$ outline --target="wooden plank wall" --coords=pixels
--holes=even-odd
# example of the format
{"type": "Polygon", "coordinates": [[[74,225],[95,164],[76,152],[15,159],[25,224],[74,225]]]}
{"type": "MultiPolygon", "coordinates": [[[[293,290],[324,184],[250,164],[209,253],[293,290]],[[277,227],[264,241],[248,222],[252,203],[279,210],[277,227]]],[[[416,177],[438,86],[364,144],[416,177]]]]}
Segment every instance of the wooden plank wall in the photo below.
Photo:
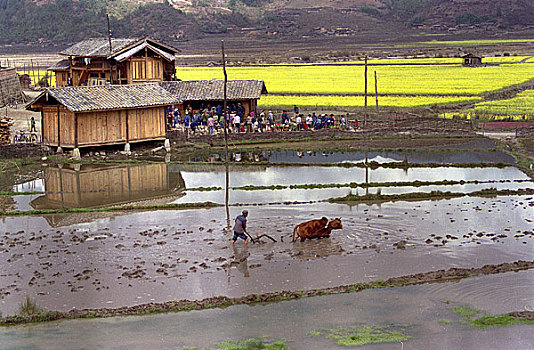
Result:
{"type": "MultiPolygon", "coordinates": [[[[57,106],[43,106],[43,139],[44,144],[51,146],[58,146],[58,125],[57,106]]],[[[74,147],[74,114],[61,105],[60,107],[60,119],[59,124],[60,128],[61,146],[74,147]]]]}
{"type": "Polygon", "coordinates": [[[45,170],[45,186],[47,199],[53,202],[69,206],[70,204],[79,202],[78,193],[76,190],[76,179],[71,170],[65,170],[54,167],[50,167],[45,170]]]}
{"type": "Polygon", "coordinates": [[[78,113],[78,124],[79,136],[78,140],[80,146],[104,143],[117,143],[126,142],[126,136],[125,111],[105,111],[101,112],[78,113]]]}
{"type": "Polygon", "coordinates": [[[131,141],[162,137],[165,137],[165,107],[156,107],[158,108],[153,108],[129,110],[129,123],[130,139],[131,141]]]}
{"type": "MultiPolygon", "coordinates": [[[[93,145],[126,143],[126,110],[108,111],[84,113],[78,113],[78,143],[80,147],[93,145]]],[[[153,107],[155,108],[133,109],[128,110],[129,124],[129,140],[134,142],[138,141],[165,137],[165,107],[153,107]]],[[[57,119],[57,106],[43,106],[43,143],[50,146],[58,146],[57,133],[58,122],[57,119]]],[[[61,146],[74,147],[74,114],[62,106],[60,106],[60,114],[61,146]]]]}

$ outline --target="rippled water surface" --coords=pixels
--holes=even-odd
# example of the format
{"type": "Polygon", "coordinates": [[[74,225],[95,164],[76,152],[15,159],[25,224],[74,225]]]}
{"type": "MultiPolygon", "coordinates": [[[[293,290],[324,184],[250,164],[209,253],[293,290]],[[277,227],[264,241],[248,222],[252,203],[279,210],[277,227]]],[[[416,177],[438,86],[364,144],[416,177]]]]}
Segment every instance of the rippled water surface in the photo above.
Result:
{"type": "MultiPolygon", "coordinates": [[[[332,166],[229,166],[197,164],[154,164],[70,165],[45,167],[39,179],[14,185],[13,192],[38,191],[42,194],[3,196],[1,206],[13,210],[82,208],[97,208],[128,204],[149,205],[211,201],[223,205],[226,200],[232,205],[208,209],[81,212],[34,216],[8,216],[0,219],[0,312],[4,315],[14,314],[27,294],[46,310],[62,310],[129,306],[139,304],[226,295],[234,297],[257,293],[329,287],[455,267],[473,267],[534,258],[534,196],[519,195],[388,202],[351,205],[320,202],[328,198],[367,193],[397,194],[434,191],[471,192],[489,188],[504,189],[533,188],[529,177],[515,167],[456,167],[448,165],[457,162],[493,162],[481,152],[462,152],[410,154],[373,154],[376,161],[429,159],[444,166],[400,169],[332,166]],[[403,182],[475,181],[479,183],[415,186],[407,184],[380,187],[261,190],[245,191],[236,187],[253,186],[403,182]],[[322,217],[340,218],[344,228],[331,231],[329,239],[290,242],[294,227],[301,222],[322,217]],[[269,234],[278,241],[244,246],[242,241],[230,245],[232,221],[244,209],[249,209],[248,230],[251,235],[269,234]],[[192,191],[201,187],[221,187],[211,191],[192,191]],[[227,178],[230,186],[227,199],[225,189],[227,178]]],[[[411,324],[412,339],[403,346],[418,349],[433,348],[433,344],[446,344],[445,348],[477,348],[522,349],[532,342],[531,327],[517,327],[487,331],[468,330],[451,315],[447,301],[469,303],[493,313],[532,308],[532,272],[471,279],[456,283],[367,291],[363,293],[307,299],[270,305],[123,319],[66,322],[55,325],[0,330],[0,347],[52,349],[59,338],[67,348],[77,349],[79,344],[88,344],[86,348],[146,348],[155,343],[155,348],[179,348],[185,346],[211,346],[224,339],[267,335],[289,339],[291,349],[336,349],[330,341],[310,338],[308,332],[317,328],[390,322],[411,324]],[[439,318],[451,318],[453,325],[437,323],[439,318]],[[131,335],[135,330],[141,332],[137,338],[131,335]],[[213,331],[205,331],[209,321],[213,331]]],[[[313,160],[338,156],[317,154],[313,160]]],[[[392,344],[371,349],[391,349],[392,344]]]]}
{"type": "Polygon", "coordinates": [[[469,328],[452,310],[453,306],[467,305],[494,314],[533,309],[534,295],[534,271],[468,278],[457,282],[372,290],[355,293],[308,298],[265,305],[245,306],[234,306],[224,309],[186,312],[152,316],[68,321],[50,325],[16,327],[0,330],[0,341],[5,349],[17,349],[21,348],[46,349],[67,348],[71,349],[98,348],[115,349],[168,348],[182,349],[187,346],[204,347],[213,347],[221,341],[255,338],[285,339],[291,350],[344,349],[328,339],[312,337],[309,332],[316,330],[367,325],[407,324],[405,334],[412,338],[401,343],[374,344],[360,347],[364,349],[434,349],[438,343],[440,348],[473,350],[484,349],[501,349],[505,350],[530,349],[534,341],[533,326],[514,326],[481,330],[469,328]]]}

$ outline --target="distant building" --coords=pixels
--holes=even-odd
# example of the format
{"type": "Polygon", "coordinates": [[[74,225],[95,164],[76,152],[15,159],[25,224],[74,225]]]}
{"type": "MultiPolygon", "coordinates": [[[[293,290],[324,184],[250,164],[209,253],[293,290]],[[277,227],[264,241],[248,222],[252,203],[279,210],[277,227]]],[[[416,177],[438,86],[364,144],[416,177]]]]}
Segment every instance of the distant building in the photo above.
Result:
{"type": "Polygon", "coordinates": [[[462,60],[462,65],[465,67],[474,67],[481,66],[483,65],[482,61],[482,57],[477,56],[472,54],[468,54],[461,57],[463,61],[462,60]]]}
{"type": "Polygon", "coordinates": [[[111,46],[108,38],[89,39],[78,43],[60,52],[65,58],[47,69],[56,73],[56,87],[68,86],[103,85],[108,83],[120,85],[137,83],[171,81],[175,74],[175,56],[180,50],[150,37],[144,37],[135,39],[111,39],[111,46]]]}

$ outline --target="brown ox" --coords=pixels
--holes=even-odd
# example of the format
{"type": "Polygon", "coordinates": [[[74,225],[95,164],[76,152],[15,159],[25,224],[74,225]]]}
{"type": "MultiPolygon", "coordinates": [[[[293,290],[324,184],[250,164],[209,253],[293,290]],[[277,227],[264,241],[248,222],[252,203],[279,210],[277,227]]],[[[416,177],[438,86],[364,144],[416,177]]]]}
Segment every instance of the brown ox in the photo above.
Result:
{"type": "Polygon", "coordinates": [[[323,237],[328,237],[332,229],[340,229],[343,227],[340,218],[333,219],[329,223],[327,218],[324,217],[320,219],[311,220],[300,224],[295,227],[293,233],[293,242],[297,241],[296,240],[297,236],[301,238],[301,242],[304,242],[307,238],[309,239],[323,237]]]}

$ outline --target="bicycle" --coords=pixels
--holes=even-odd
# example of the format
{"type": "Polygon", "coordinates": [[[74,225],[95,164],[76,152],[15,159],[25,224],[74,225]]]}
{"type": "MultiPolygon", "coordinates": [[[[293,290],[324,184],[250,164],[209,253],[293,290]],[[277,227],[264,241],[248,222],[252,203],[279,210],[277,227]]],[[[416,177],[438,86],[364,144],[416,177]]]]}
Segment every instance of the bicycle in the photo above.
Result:
{"type": "Polygon", "coordinates": [[[26,130],[17,130],[15,135],[13,137],[13,142],[14,144],[19,143],[30,143],[35,144],[40,142],[40,139],[38,134],[34,132],[26,133],[26,130]]]}
{"type": "Polygon", "coordinates": [[[13,144],[21,143],[25,143],[28,141],[24,130],[17,130],[16,129],[15,134],[13,137],[13,144]]]}

